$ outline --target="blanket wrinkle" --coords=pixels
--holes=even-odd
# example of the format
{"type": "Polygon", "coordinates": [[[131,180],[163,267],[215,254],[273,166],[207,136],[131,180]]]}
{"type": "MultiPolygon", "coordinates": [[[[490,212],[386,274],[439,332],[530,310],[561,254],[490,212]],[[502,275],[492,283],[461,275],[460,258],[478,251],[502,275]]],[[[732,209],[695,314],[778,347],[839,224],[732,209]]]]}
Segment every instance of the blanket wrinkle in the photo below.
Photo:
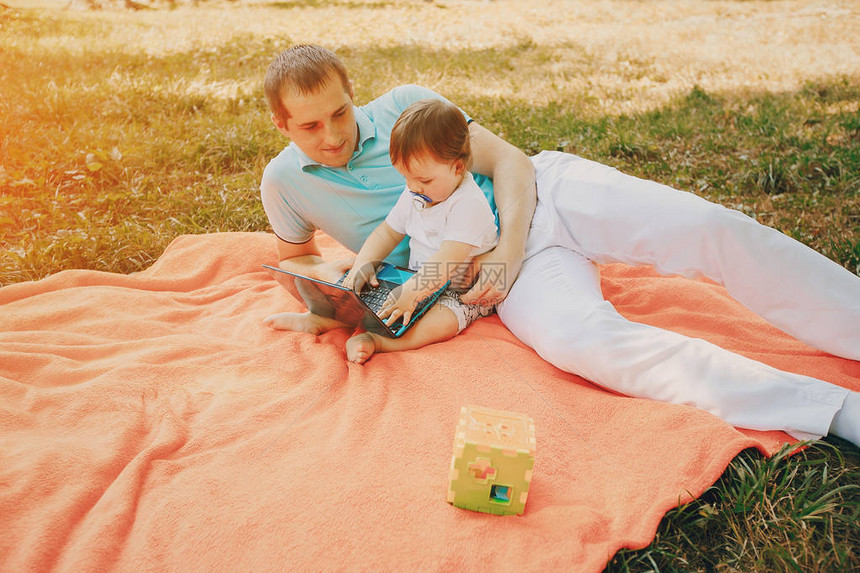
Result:
{"type": "MultiPolygon", "coordinates": [[[[268,233],[220,233],[177,237],[150,268],[130,276],[70,269],[38,281],[0,287],[0,530],[0,569],[14,571],[170,571],[397,570],[438,571],[466,569],[600,571],[619,548],[647,546],[666,510],[704,493],[719,477],[734,456],[748,447],[770,454],[793,440],[783,433],[740,430],[696,408],[619,396],[544,362],[493,317],[480,320],[454,339],[413,351],[377,355],[363,366],[346,362],[343,346],[350,333],[339,329],[320,336],[272,330],[262,320],[274,312],[304,310],[261,266],[276,263],[276,238],[268,233]],[[458,509],[445,502],[454,431],[461,406],[471,404],[528,413],[535,420],[538,446],[528,504],[521,517],[501,517],[458,509]]],[[[696,336],[775,366],[860,389],[860,364],[813,350],[758,319],[711,282],[659,276],[652,269],[607,265],[601,268],[601,283],[608,300],[629,319],[696,336]]],[[[349,254],[326,235],[316,236],[325,257],[340,258],[349,254]]]]}
{"type": "Polygon", "coordinates": [[[140,494],[145,487],[149,473],[154,470],[159,460],[167,458],[185,442],[186,436],[179,421],[168,406],[159,403],[148,405],[156,412],[147,414],[148,437],[124,466],[117,465],[118,472],[106,485],[98,500],[84,513],[71,533],[58,569],[75,570],[92,567],[102,570],[112,569],[115,564],[116,554],[103,544],[105,539],[122,542],[128,537],[134,522],[138,517],[140,494]]]}

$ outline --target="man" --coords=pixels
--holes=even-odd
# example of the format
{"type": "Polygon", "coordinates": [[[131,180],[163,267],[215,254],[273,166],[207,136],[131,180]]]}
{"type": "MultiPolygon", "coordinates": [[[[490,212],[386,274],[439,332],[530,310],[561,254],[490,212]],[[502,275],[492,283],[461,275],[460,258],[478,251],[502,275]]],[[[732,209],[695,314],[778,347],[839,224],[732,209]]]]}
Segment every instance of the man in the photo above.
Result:
{"type": "MultiPolygon", "coordinates": [[[[614,169],[565,153],[545,152],[531,158],[469,119],[476,179],[498,210],[500,237],[496,249],[476,259],[479,281],[462,299],[466,303],[495,302],[501,319],[515,335],[555,366],[627,395],[698,406],[741,428],[783,430],[798,438],[817,438],[831,432],[860,445],[860,394],[811,377],[780,371],[705,342],[623,319],[602,296],[596,263],[652,264],[660,273],[707,277],[722,284],[738,300],[781,329],[823,351],[860,361],[860,278],[798,242],[743,215],[684,192],[622,174],[614,169]]],[[[353,89],[343,64],[332,52],[315,46],[297,46],[277,56],[267,72],[265,88],[275,127],[293,142],[267,166],[261,183],[262,201],[278,241],[279,259],[285,269],[333,281],[349,268],[349,261],[323,261],[312,234],[319,228],[354,252],[393,206],[403,182],[388,158],[389,131],[402,110],[417,100],[441,96],[418,86],[401,86],[360,108],[353,105],[353,89]]],[[[266,319],[275,328],[320,333],[339,324],[311,314],[282,313],[266,319]]],[[[405,245],[399,246],[389,259],[398,264],[405,262],[405,245]]]]}

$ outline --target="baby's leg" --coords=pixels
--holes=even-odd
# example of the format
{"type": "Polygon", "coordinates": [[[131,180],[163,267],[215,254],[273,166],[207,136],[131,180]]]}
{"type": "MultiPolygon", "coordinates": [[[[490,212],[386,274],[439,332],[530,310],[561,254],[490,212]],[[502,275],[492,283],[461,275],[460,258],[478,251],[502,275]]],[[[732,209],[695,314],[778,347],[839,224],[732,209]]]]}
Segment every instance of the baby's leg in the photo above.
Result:
{"type": "Polygon", "coordinates": [[[346,343],[346,354],[349,361],[360,364],[366,361],[376,352],[388,352],[415,349],[437,342],[446,340],[456,335],[459,329],[458,319],[451,309],[436,303],[425,315],[402,336],[398,338],[391,338],[368,332],[361,333],[348,339],[346,343]]]}

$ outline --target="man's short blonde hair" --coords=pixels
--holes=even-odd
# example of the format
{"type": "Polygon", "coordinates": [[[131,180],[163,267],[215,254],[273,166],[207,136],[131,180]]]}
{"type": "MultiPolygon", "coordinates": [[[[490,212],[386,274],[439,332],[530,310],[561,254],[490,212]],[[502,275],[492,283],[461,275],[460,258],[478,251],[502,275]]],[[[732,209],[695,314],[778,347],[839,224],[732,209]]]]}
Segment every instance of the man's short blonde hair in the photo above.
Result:
{"type": "Polygon", "coordinates": [[[264,82],[264,91],[269,107],[275,116],[285,122],[290,116],[283,103],[283,98],[290,93],[305,95],[317,93],[331,79],[338,79],[348,94],[350,84],[346,68],[339,58],[331,51],[323,47],[312,45],[296,45],[280,53],[269,66],[264,82]]]}
{"type": "Polygon", "coordinates": [[[469,130],[468,124],[462,112],[452,104],[438,99],[427,99],[415,103],[406,108],[396,121],[391,133],[389,151],[392,164],[402,164],[408,166],[412,159],[421,155],[428,154],[438,161],[451,164],[461,159],[466,169],[470,168],[472,160],[469,130]]]}

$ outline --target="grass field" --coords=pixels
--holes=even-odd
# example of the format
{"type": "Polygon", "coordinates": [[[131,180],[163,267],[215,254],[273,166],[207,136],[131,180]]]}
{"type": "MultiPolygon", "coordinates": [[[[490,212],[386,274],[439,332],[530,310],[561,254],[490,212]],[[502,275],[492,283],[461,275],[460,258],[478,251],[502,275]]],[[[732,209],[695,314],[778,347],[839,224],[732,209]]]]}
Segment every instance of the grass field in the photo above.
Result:
{"type": "MultiPolygon", "coordinates": [[[[63,269],[86,268],[125,273],[146,269],[179,234],[269,229],[256,190],[263,167],[286,143],[270,124],[260,88],[266,65],[278,51],[298,42],[317,42],[337,50],[353,74],[358,104],[402,83],[420,83],[451,98],[484,125],[529,153],[559,148],[692,192],[741,210],[815,248],[860,275],[860,55],[860,7],[852,1],[582,0],[578,1],[474,0],[304,0],[211,2],[171,9],[163,1],[146,10],[63,10],[66,0],[4,0],[0,10],[0,285],[40,278],[63,269]]],[[[741,454],[718,483],[699,500],[668,514],[652,547],[615,556],[609,570],[836,571],[860,568],[860,454],[843,443],[825,442],[791,458],[741,454]]]]}

